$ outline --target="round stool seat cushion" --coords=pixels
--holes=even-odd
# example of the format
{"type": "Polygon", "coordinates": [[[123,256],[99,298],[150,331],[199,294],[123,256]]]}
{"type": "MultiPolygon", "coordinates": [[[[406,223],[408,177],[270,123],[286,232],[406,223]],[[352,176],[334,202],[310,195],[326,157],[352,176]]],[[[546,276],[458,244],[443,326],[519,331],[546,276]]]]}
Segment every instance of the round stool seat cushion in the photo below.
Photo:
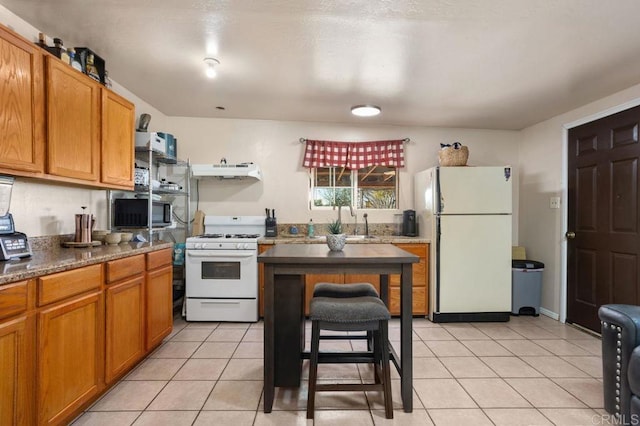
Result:
{"type": "Polygon", "coordinates": [[[337,298],[329,297],[316,297],[312,298],[310,306],[310,319],[327,322],[356,324],[390,319],[390,314],[384,303],[378,297],[365,296],[360,297],[337,298]]]}
{"type": "Polygon", "coordinates": [[[336,298],[355,297],[365,296],[378,297],[378,293],[373,285],[369,283],[336,284],[332,283],[318,283],[314,288],[313,297],[332,297],[336,298]]]}

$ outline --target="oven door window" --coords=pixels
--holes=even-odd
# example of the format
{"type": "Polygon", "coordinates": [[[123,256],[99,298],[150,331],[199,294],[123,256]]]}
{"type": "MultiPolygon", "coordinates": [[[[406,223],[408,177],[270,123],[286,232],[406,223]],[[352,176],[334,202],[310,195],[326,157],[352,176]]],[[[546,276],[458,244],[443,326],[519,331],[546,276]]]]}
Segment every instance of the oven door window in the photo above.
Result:
{"type": "Polygon", "coordinates": [[[238,280],[241,278],[241,262],[237,261],[203,261],[201,265],[201,279],[238,280]]]}

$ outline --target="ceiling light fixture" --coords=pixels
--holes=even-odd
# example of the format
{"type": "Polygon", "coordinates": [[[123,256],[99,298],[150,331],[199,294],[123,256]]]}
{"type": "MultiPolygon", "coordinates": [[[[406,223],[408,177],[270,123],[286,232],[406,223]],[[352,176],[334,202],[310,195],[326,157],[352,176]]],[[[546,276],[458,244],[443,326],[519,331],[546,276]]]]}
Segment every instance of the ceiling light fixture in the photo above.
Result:
{"type": "Polygon", "coordinates": [[[381,113],[381,108],[375,105],[356,105],[351,108],[352,114],[361,117],[370,117],[375,116],[381,113]]]}
{"type": "Polygon", "coordinates": [[[217,60],[217,59],[209,57],[205,57],[204,61],[207,67],[206,68],[206,72],[205,72],[207,77],[212,78],[216,77],[217,73],[216,69],[215,67],[221,63],[217,60]]]}

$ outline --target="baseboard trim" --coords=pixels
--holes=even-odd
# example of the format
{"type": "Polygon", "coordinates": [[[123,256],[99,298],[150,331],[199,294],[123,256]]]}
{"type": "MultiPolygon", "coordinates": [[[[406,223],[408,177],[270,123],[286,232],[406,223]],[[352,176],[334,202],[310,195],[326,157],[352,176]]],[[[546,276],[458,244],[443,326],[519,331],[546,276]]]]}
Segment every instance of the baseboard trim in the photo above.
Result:
{"type": "Polygon", "coordinates": [[[539,309],[539,313],[551,318],[557,321],[559,320],[559,314],[556,313],[541,307],[539,309]]]}
{"type": "Polygon", "coordinates": [[[479,313],[433,313],[431,321],[435,323],[448,322],[507,322],[510,318],[510,312],[483,312],[479,313]]]}

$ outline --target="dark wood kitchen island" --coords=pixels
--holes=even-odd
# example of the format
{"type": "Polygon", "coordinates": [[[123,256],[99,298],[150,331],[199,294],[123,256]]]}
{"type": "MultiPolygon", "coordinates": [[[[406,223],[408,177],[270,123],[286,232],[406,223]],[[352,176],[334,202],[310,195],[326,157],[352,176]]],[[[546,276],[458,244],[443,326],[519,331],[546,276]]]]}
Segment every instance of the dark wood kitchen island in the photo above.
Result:
{"type": "Polygon", "coordinates": [[[404,412],[412,412],[412,263],[419,263],[419,257],[390,244],[347,244],[341,252],[331,252],[325,244],[278,244],[258,256],[258,262],[264,264],[264,412],[271,413],[276,387],[299,387],[303,360],[309,354],[304,352],[305,319],[304,314],[305,286],[305,274],[326,273],[380,274],[381,297],[388,305],[388,275],[395,274],[401,275],[401,353],[399,357],[392,349],[391,357],[401,377],[401,389],[404,412]]]}

